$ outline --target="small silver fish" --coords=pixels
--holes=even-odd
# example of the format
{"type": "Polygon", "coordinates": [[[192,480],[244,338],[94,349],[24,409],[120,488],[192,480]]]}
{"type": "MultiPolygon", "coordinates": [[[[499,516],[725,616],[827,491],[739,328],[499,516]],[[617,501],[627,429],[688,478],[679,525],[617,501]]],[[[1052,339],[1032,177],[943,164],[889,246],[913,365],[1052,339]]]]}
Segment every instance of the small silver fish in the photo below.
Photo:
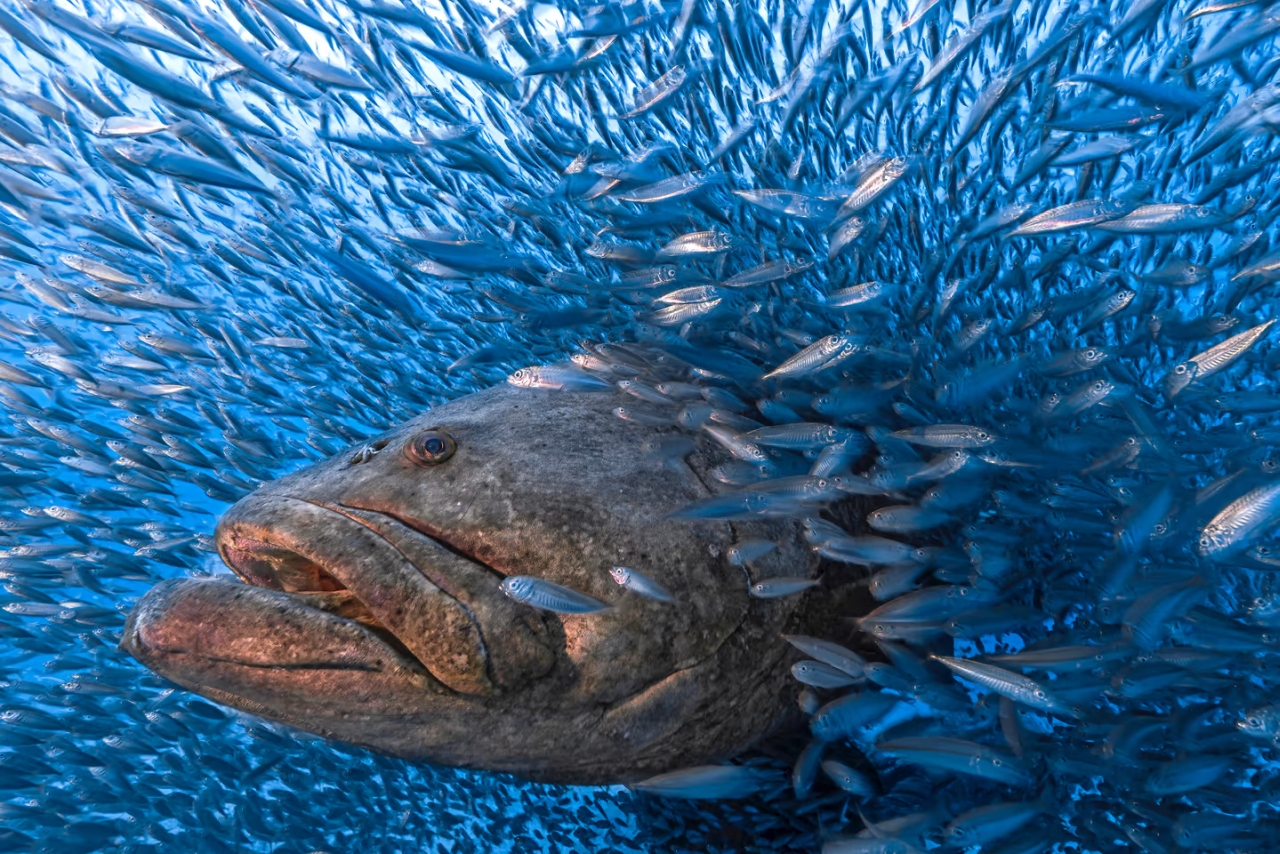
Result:
{"type": "Polygon", "coordinates": [[[911,562],[888,565],[876,571],[867,582],[869,591],[876,602],[885,602],[916,589],[916,583],[928,568],[925,564],[911,562]]]}
{"type": "Polygon", "coordinates": [[[614,581],[621,586],[644,597],[663,602],[673,602],[673,596],[663,587],[637,571],[623,566],[615,566],[610,569],[610,574],[614,581]]]}
{"type": "Polygon", "coordinates": [[[972,449],[979,448],[995,443],[999,438],[993,433],[978,427],[958,424],[936,424],[905,429],[888,434],[893,438],[903,440],[912,444],[926,447],[972,449]]]}
{"type": "Polygon", "coordinates": [[[670,416],[663,413],[638,407],[620,406],[613,410],[615,415],[624,420],[645,426],[658,427],[664,427],[673,425],[673,420],[670,416]]]}
{"type": "Polygon", "coordinates": [[[785,361],[773,370],[764,375],[763,379],[772,379],[785,376],[792,377],[808,375],[835,364],[853,355],[857,348],[851,335],[833,334],[820,339],[785,361]]]}
{"type": "Polygon", "coordinates": [[[1034,779],[1023,763],[1007,752],[982,744],[955,738],[932,736],[913,736],[879,742],[876,746],[878,751],[895,756],[905,761],[931,768],[979,777],[1017,786],[1030,784],[1034,779]]]}
{"type": "Polygon", "coordinates": [[[693,799],[740,798],[757,791],[769,778],[757,769],[744,766],[730,766],[712,765],[690,767],[657,775],[629,786],[634,790],[665,797],[676,797],[693,799]]]}
{"type": "Polygon", "coordinates": [[[656,254],[656,259],[663,260],[674,258],[710,256],[726,252],[735,247],[735,242],[732,236],[723,232],[709,230],[684,234],[664,245],[656,254]]]}
{"type": "Polygon", "coordinates": [[[1273,705],[1251,709],[1244,714],[1237,723],[1238,729],[1246,735],[1255,738],[1277,741],[1280,737],[1280,706],[1273,705]]]}
{"type": "Polygon", "coordinates": [[[862,679],[867,664],[866,660],[856,653],[831,641],[802,635],[783,635],[783,638],[798,649],[820,662],[835,668],[856,679],[862,679]]]}
{"type": "Polygon", "coordinates": [[[736,288],[743,288],[766,284],[784,279],[806,270],[813,266],[813,261],[801,261],[781,260],[761,264],[757,266],[740,272],[728,278],[722,283],[725,287],[736,288]]]}
{"type": "Polygon", "coordinates": [[[850,686],[862,681],[837,668],[819,661],[801,661],[792,666],[791,673],[797,680],[803,684],[818,688],[829,689],[835,689],[850,686]]]}
{"type": "Polygon", "coordinates": [[[749,594],[754,598],[778,598],[797,594],[816,586],[819,580],[800,577],[775,577],[756,582],[749,587],[749,594]]]}
{"type": "Polygon", "coordinates": [[[876,306],[898,293],[901,289],[899,285],[881,283],[877,281],[870,281],[837,290],[826,296],[822,304],[825,307],[835,309],[860,309],[876,306]]]}
{"type": "Polygon", "coordinates": [[[724,175],[715,174],[686,173],[662,180],[624,192],[616,194],[612,197],[622,201],[642,204],[652,204],[689,196],[709,186],[723,183],[724,175]]]}
{"type": "Polygon", "coordinates": [[[807,796],[815,782],[822,758],[825,743],[815,739],[808,744],[797,758],[792,770],[792,785],[797,797],[802,798],[807,796]]]}
{"type": "Polygon", "coordinates": [[[772,541],[757,539],[749,539],[735,544],[728,551],[727,555],[730,565],[741,567],[766,555],[775,550],[778,544],[772,541]]]}
{"type": "Polygon", "coordinates": [[[913,561],[914,550],[910,545],[883,537],[871,536],[851,537],[841,532],[811,543],[814,549],[820,554],[833,560],[870,566],[875,565],[890,565],[913,561]]]}
{"type": "Polygon", "coordinates": [[[1044,810],[1040,803],[1011,802],[990,804],[973,809],[957,817],[945,827],[947,841],[956,848],[985,847],[988,843],[1004,838],[1026,824],[1044,810]]]}
{"type": "Polygon", "coordinates": [[[970,660],[934,655],[933,659],[941,663],[958,676],[1017,702],[1048,712],[1074,716],[1074,711],[1052,695],[1035,681],[1002,668],[970,660]]]}
{"type": "Polygon", "coordinates": [[[873,797],[876,793],[875,786],[867,776],[845,764],[833,759],[821,762],[821,769],[841,790],[863,798],[873,797]]]}
{"type": "Polygon", "coordinates": [[[1230,504],[1214,517],[1202,531],[1199,541],[1199,551],[1202,556],[1214,559],[1222,559],[1246,543],[1261,528],[1274,522],[1280,512],[1280,481],[1254,489],[1230,504]]]}
{"type": "Polygon", "coordinates": [[[857,693],[851,693],[830,702],[818,709],[810,722],[810,729],[815,738],[825,741],[836,741],[853,736],[868,728],[875,726],[898,705],[899,700],[896,696],[878,691],[865,691],[857,693]]]}
{"type": "Polygon", "coordinates": [[[1232,757],[1209,754],[1188,756],[1184,758],[1160,764],[1146,776],[1143,787],[1150,794],[1163,797],[1192,791],[1212,784],[1231,768],[1235,761],[1232,757]]]}
{"type": "Polygon", "coordinates": [[[905,533],[916,532],[938,527],[952,521],[951,515],[933,507],[910,505],[894,505],[873,510],[866,518],[869,526],[878,531],[889,533],[905,533]]]}
{"type": "Polygon", "coordinates": [[[823,446],[810,470],[810,475],[817,477],[831,477],[839,474],[852,464],[867,448],[867,442],[861,434],[852,433],[842,440],[823,446]]]}
{"type": "Polygon", "coordinates": [[[1232,365],[1250,349],[1270,328],[1277,321],[1272,319],[1234,336],[1192,357],[1188,361],[1176,365],[1165,378],[1166,394],[1171,400],[1191,384],[1200,382],[1232,365]]]}
{"type": "Polygon", "coordinates": [[[514,600],[540,609],[562,614],[583,614],[596,612],[610,608],[608,604],[587,595],[548,581],[528,576],[509,576],[499,585],[502,592],[514,600]]]}
{"type": "Polygon", "coordinates": [[[580,370],[576,366],[550,365],[546,366],[535,366],[519,369],[508,376],[507,382],[519,388],[532,389],[546,389],[572,391],[603,391],[612,388],[609,384],[580,370]]]}
{"type": "Polygon", "coordinates": [[[705,431],[735,457],[741,460],[760,466],[772,466],[772,462],[766,452],[758,445],[733,430],[721,426],[708,424],[703,427],[705,431]]]}
{"type": "Polygon", "coordinates": [[[763,427],[745,434],[744,438],[763,445],[801,451],[831,445],[849,439],[852,435],[850,431],[827,424],[802,422],[798,423],[763,427]]]}

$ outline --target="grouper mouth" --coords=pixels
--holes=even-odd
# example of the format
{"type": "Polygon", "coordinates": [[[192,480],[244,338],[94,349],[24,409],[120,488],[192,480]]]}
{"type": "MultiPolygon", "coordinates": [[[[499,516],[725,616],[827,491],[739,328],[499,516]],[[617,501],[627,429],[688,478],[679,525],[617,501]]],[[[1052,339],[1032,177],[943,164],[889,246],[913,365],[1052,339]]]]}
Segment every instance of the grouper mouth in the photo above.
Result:
{"type": "Polygon", "coordinates": [[[392,671],[429,693],[486,697],[548,671],[556,659],[540,619],[519,611],[498,590],[504,574],[453,545],[436,529],[386,511],[277,495],[252,496],[231,509],[218,525],[216,540],[221,558],[245,584],[189,580],[160,584],[142,599],[126,626],[125,648],[152,668],[182,684],[207,692],[246,695],[232,687],[215,684],[224,676],[234,684],[241,669],[276,670],[392,671]]]}
{"type": "MultiPolygon", "coordinates": [[[[369,605],[335,575],[311,557],[276,544],[249,536],[233,534],[218,541],[219,552],[224,562],[247,584],[284,593],[299,605],[319,610],[361,625],[398,653],[405,664],[426,668],[408,646],[389,628],[380,621],[369,605]]],[[[341,513],[340,505],[333,507],[314,505],[341,513]]],[[[341,572],[344,577],[350,577],[350,572],[341,572]]]]}

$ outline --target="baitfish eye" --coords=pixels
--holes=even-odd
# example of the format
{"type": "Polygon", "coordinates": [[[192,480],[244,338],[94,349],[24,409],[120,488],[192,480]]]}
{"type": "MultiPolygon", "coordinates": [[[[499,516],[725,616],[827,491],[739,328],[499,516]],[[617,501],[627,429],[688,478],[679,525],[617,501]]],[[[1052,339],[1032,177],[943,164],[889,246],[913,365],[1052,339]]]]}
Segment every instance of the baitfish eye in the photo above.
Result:
{"type": "Polygon", "coordinates": [[[453,437],[441,429],[430,429],[418,435],[405,445],[405,453],[415,463],[425,466],[433,466],[441,464],[450,458],[455,453],[457,445],[453,437]]]}

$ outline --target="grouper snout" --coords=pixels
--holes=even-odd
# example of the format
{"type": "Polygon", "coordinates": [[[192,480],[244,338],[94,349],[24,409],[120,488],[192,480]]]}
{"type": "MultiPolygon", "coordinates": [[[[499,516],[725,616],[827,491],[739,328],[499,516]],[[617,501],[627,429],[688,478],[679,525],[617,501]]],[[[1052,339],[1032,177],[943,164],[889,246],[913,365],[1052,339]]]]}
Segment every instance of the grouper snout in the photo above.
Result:
{"type": "Polygon", "coordinates": [[[239,580],[166,580],[143,597],[129,618],[122,646],[150,669],[210,699],[306,730],[399,756],[516,773],[532,779],[581,784],[625,782],[686,765],[724,758],[749,746],[787,715],[795,688],[787,670],[796,657],[779,635],[797,620],[800,599],[749,598],[744,573],[726,557],[735,540],[765,536],[781,546],[752,569],[756,577],[811,574],[817,563],[790,520],[694,523],[666,518],[669,513],[710,494],[708,470],[724,457],[705,436],[679,466],[655,464],[646,447],[676,429],[643,426],[616,418],[614,394],[531,391],[504,386],[451,402],[363,445],[259,488],[227,511],[216,531],[217,550],[239,580]],[[505,597],[501,582],[510,576],[529,576],[578,591],[610,606],[593,614],[557,614],[505,597]],[[669,603],[640,596],[614,583],[609,569],[624,564],[671,591],[669,603]]]}

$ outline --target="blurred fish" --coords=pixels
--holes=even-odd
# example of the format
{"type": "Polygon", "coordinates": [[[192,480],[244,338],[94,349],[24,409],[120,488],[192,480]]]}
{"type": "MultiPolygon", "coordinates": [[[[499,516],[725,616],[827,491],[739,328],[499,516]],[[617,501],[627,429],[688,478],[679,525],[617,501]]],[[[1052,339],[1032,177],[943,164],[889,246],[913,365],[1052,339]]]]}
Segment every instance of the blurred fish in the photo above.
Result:
{"type": "Polygon", "coordinates": [[[664,773],[631,785],[635,790],[665,797],[694,798],[736,798],[748,796],[768,782],[768,778],[755,769],[744,766],[700,766],[664,773]]]}

